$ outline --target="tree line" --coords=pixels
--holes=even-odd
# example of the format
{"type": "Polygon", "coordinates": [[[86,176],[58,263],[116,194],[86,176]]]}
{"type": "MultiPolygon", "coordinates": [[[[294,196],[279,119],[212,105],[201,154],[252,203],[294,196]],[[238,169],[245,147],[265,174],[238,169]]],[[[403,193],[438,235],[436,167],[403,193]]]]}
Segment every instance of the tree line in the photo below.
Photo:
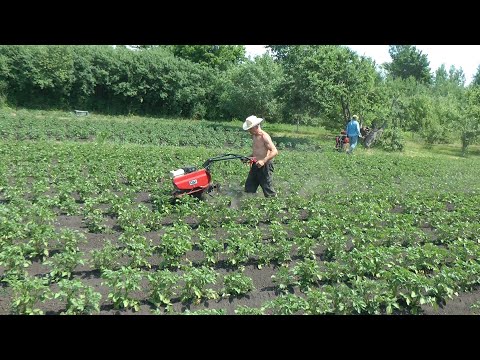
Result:
{"type": "Polygon", "coordinates": [[[477,140],[480,127],[480,65],[471,85],[466,86],[463,69],[441,67],[433,73],[429,66],[428,57],[412,45],[389,46],[391,62],[377,65],[371,58],[360,56],[346,46],[334,45],[268,45],[269,52],[252,60],[246,58],[244,45],[142,45],[138,46],[76,45],[0,45],[0,105],[48,109],[83,109],[112,115],[131,114],[168,117],[221,120],[242,119],[253,113],[273,122],[319,125],[332,130],[340,130],[352,113],[358,114],[362,123],[373,128],[383,126],[384,130],[380,143],[387,150],[402,150],[406,134],[422,137],[427,144],[448,143],[461,140],[463,152],[477,140]]]}

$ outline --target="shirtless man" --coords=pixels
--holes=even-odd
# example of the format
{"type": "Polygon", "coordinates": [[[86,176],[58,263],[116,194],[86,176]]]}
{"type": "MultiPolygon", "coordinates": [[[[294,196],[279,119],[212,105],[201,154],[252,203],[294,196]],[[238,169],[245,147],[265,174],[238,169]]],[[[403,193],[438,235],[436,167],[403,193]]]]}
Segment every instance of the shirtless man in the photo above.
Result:
{"type": "Polygon", "coordinates": [[[250,193],[256,193],[259,185],[261,186],[265,197],[272,197],[276,196],[272,181],[274,168],[272,160],[278,153],[278,151],[272,141],[270,135],[261,129],[259,123],[264,120],[253,115],[247,118],[243,125],[243,129],[248,131],[252,135],[253,147],[252,156],[256,158],[257,162],[252,165],[247,179],[245,183],[245,192],[250,193]]]}

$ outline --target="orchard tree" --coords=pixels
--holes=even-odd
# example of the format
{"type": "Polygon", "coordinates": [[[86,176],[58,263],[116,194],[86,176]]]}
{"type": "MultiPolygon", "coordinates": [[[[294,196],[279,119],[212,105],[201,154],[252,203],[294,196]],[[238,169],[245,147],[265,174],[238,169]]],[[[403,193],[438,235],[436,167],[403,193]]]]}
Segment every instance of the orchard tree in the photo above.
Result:
{"type": "Polygon", "coordinates": [[[458,124],[461,136],[462,148],[462,155],[465,156],[467,151],[468,146],[475,142],[478,139],[480,130],[480,86],[476,85],[472,85],[466,91],[466,95],[462,115],[459,119],[458,124]]]}
{"type": "Polygon", "coordinates": [[[242,119],[252,114],[265,118],[271,121],[280,121],[281,112],[276,97],[277,90],[283,76],[281,67],[266,53],[262,56],[257,57],[252,61],[248,61],[232,68],[226,72],[224,82],[224,90],[220,98],[221,107],[228,118],[238,118],[242,119]]]}
{"type": "Polygon", "coordinates": [[[423,83],[430,84],[432,80],[428,58],[426,54],[424,54],[414,46],[410,45],[391,45],[389,48],[389,53],[392,59],[391,63],[385,63],[384,66],[391,77],[406,79],[409,77],[413,77],[418,81],[423,83]]]}
{"type": "Polygon", "coordinates": [[[281,53],[283,57],[280,62],[284,71],[284,79],[280,87],[279,95],[285,106],[284,115],[288,122],[293,123],[301,122],[306,124],[320,122],[328,128],[337,129],[344,126],[345,119],[343,115],[342,98],[349,104],[350,109],[354,112],[367,108],[370,100],[368,95],[372,92],[377,75],[373,62],[368,58],[360,57],[348,47],[332,45],[307,45],[309,46],[300,45],[280,48],[271,48],[274,55],[281,53]]]}

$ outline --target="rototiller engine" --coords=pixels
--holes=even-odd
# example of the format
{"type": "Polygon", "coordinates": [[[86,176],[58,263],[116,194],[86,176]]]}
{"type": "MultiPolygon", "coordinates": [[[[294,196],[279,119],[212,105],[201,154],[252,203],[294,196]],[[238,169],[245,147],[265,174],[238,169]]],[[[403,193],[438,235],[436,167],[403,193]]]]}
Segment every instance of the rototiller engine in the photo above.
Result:
{"type": "Polygon", "coordinates": [[[175,189],[172,194],[174,198],[178,198],[184,195],[191,195],[203,199],[206,194],[219,187],[218,185],[213,185],[211,179],[210,167],[214,162],[238,159],[245,163],[249,163],[251,167],[257,160],[253,157],[247,157],[235,154],[224,154],[209,159],[205,161],[200,170],[193,166],[184,167],[176,170],[170,171],[170,175],[175,189]]]}

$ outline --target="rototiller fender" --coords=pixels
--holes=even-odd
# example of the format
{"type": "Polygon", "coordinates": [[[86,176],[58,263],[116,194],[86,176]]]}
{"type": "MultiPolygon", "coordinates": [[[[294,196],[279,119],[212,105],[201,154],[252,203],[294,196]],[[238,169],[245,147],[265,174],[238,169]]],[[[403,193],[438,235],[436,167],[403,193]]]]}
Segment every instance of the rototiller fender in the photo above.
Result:
{"type": "Polygon", "coordinates": [[[224,154],[206,160],[202,166],[202,169],[197,170],[197,168],[193,166],[189,166],[170,171],[170,175],[172,179],[174,190],[172,194],[175,199],[184,195],[191,195],[203,199],[205,194],[210,192],[219,186],[217,185],[213,185],[211,176],[210,167],[214,162],[238,159],[245,163],[249,163],[251,167],[257,160],[253,157],[247,157],[235,154],[224,154]]]}

